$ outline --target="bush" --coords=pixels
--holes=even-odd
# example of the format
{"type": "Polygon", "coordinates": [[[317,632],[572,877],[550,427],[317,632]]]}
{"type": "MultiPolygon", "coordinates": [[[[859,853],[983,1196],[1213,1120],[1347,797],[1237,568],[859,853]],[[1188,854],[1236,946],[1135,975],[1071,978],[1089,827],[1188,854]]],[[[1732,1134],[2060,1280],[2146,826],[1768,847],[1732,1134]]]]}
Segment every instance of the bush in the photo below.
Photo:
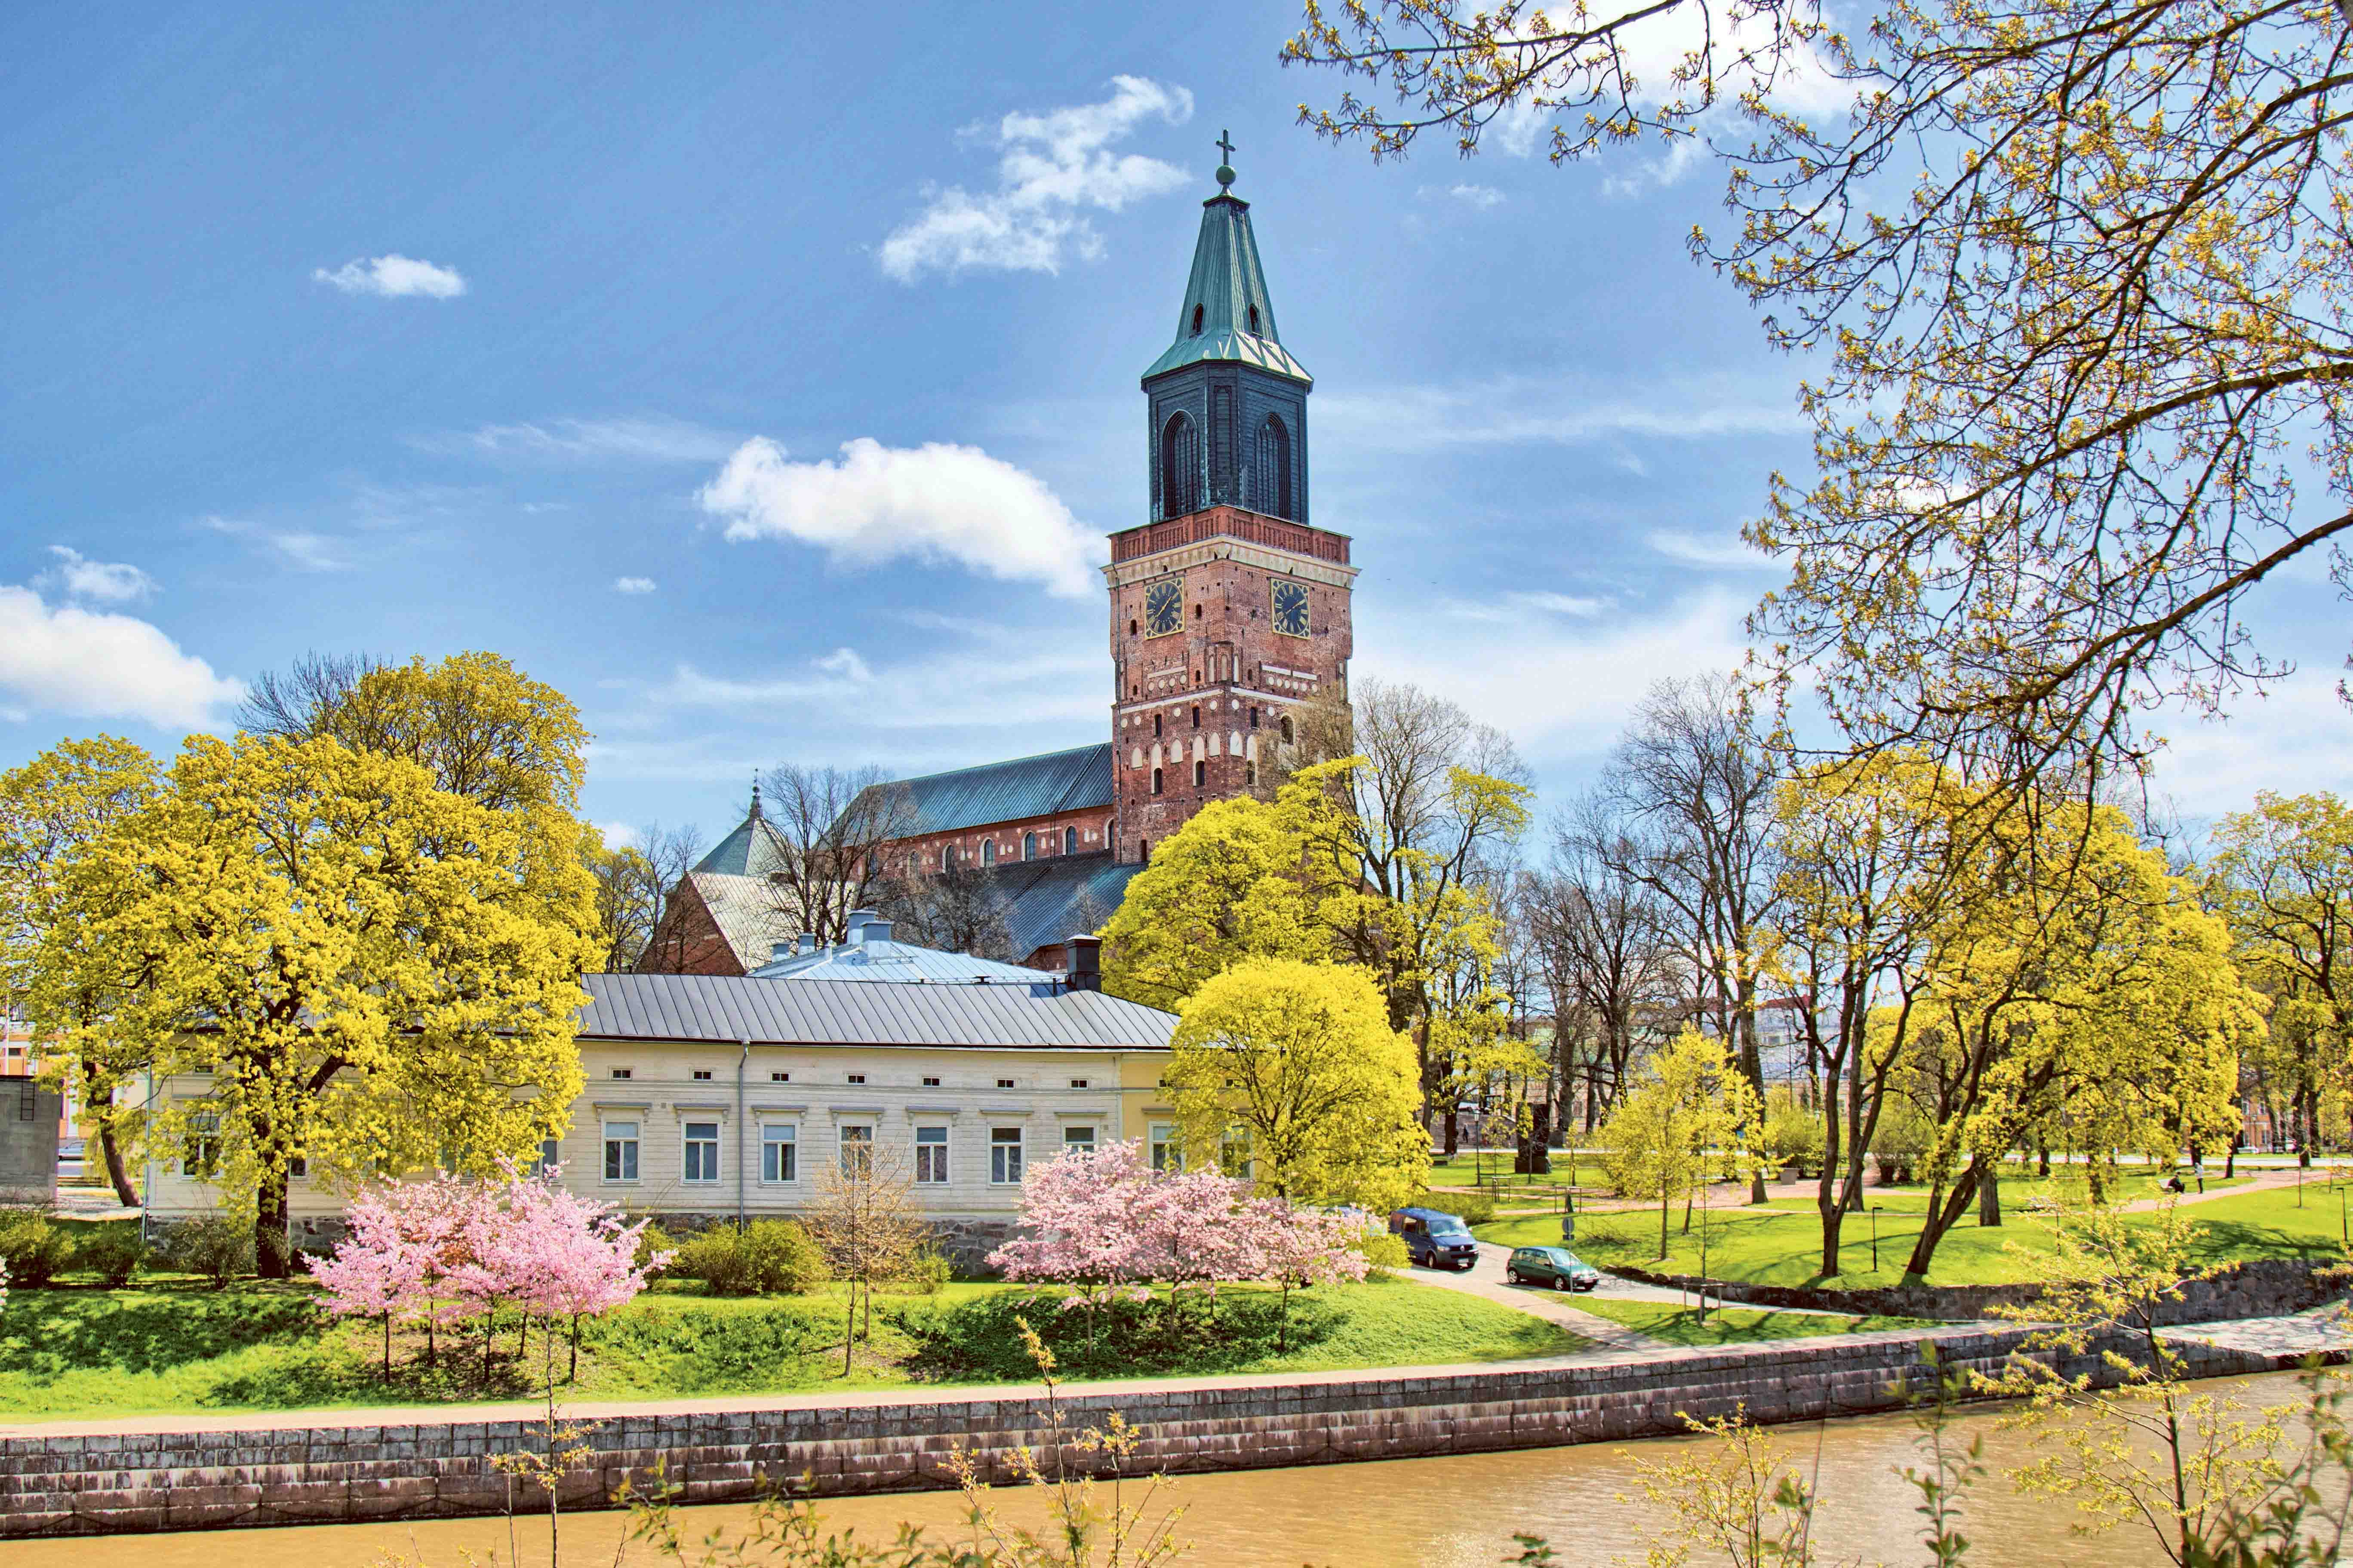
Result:
{"type": "Polygon", "coordinates": [[[1388,1232],[1368,1232],[1359,1240],[1358,1248],[1366,1258],[1370,1270],[1370,1277],[1386,1278],[1395,1271],[1408,1269],[1411,1261],[1404,1238],[1388,1232]]]}
{"type": "Polygon", "coordinates": [[[41,1210],[27,1208],[0,1210],[0,1263],[5,1263],[9,1280],[15,1285],[35,1289],[46,1286],[68,1266],[73,1249],[70,1237],[41,1210]]]}
{"type": "Polygon", "coordinates": [[[917,1250],[905,1271],[895,1283],[905,1292],[926,1296],[935,1295],[950,1280],[952,1270],[948,1258],[934,1247],[927,1245],[917,1250]]]}
{"type": "Polygon", "coordinates": [[[822,1257],[801,1226],[791,1221],[760,1220],[740,1229],[731,1225],[715,1226],[678,1244],[680,1255],[670,1271],[703,1281],[712,1292],[723,1295],[798,1294],[807,1292],[826,1277],[822,1257]]]}
{"type": "Polygon", "coordinates": [[[227,1215],[209,1215],[175,1224],[160,1253],[168,1267],[180,1271],[205,1275],[217,1288],[226,1286],[231,1279],[252,1272],[254,1265],[254,1239],[250,1225],[227,1215]]]}
{"type": "Polygon", "coordinates": [[[77,1267],[92,1271],[106,1289],[121,1289],[129,1283],[145,1259],[147,1247],[136,1231],[121,1226],[111,1225],[85,1233],[75,1248],[74,1257],[77,1267]]]}
{"type": "Polygon", "coordinates": [[[677,1252],[682,1244],[658,1224],[649,1222],[639,1233],[634,1261],[638,1267],[644,1268],[649,1281],[681,1273],[680,1259],[674,1257],[668,1265],[652,1267],[649,1261],[655,1254],[665,1251],[677,1252]]]}
{"type": "Polygon", "coordinates": [[[1493,1199],[1482,1194],[1471,1194],[1423,1193],[1414,1198],[1410,1206],[1453,1214],[1463,1219],[1466,1225],[1476,1226],[1487,1224],[1495,1217],[1493,1199]]]}

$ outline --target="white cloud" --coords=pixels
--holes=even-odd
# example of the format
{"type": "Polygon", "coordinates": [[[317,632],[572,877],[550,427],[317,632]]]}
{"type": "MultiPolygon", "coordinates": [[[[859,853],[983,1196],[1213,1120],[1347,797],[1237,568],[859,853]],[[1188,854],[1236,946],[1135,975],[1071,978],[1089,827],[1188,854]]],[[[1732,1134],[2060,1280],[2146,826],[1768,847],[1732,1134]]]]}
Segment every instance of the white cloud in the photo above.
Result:
{"type": "Polygon", "coordinates": [[[639,829],[634,826],[624,822],[611,822],[594,825],[607,850],[611,851],[633,846],[638,836],[639,829]]]}
{"type": "Polygon", "coordinates": [[[1443,195],[1480,210],[1488,210],[1504,204],[1507,198],[1502,191],[1488,185],[1468,183],[1460,183],[1448,187],[1422,186],[1419,194],[1424,196],[1443,195]]]}
{"type": "Polygon", "coordinates": [[[559,418],[543,421],[484,426],[471,431],[438,433],[408,437],[408,444],[421,449],[460,456],[549,460],[608,460],[660,463],[699,463],[722,461],[739,443],[742,437],[686,422],[655,416],[594,420],[559,418]]]}
{"type": "Polygon", "coordinates": [[[2353,714],[2337,697],[2335,673],[2303,669],[2270,688],[2263,695],[2235,694],[2228,719],[2209,721],[2174,711],[2154,722],[2168,742],[2155,763],[2152,787],[2194,816],[2206,818],[2251,808],[2259,789],[2291,795],[2327,789],[2342,793],[2345,780],[2353,774],[2353,714]]]}
{"type": "Polygon", "coordinates": [[[1611,601],[1600,597],[1549,592],[1511,592],[1485,600],[1448,600],[1442,607],[1449,616],[1459,618],[1498,623],[1525,621],[1530,612],[1587,619],[1611,607],[1611,601]]]}
{"type": "Polygon", "coordinates": [[[1100,589],[1091,564],[1102,546],[1040,479],[976,447],[934,443],[915,448],[889,448],[866,437],[843,444],[839,461],[792,462],[777,443],[756,437],[744,443],[697,498],[705,511],[726,520],[725,535],[731,542],[786,536],[821,547],[840,565],[869,566],[901,558],[955,562],[996,578],[1039,582],[1057,596],[1078,597],[1100,589]]]}
{"type": "Polygon", "coordinates": [[[247,521],[208,516],[201,520],[204,527],[231,537],[246,540],[279,558],[281,562],[302,571],[329,572],[347,570],[352,563],[342,543],[326,536],[307,531],[276,531],[247,521]]]}
{"type": "Polygon", "coordinates": [[[1170,163],[1135,154],[1115,154],[1109,148],[1150,118],[1181,125],[1192,116],[1190,91],[1134,77],[1114,77],[1112,95],[1103,102],[1053,110],[1042,114],[1008,113],[987,135],[1002,149],[997,188],[976,195],[955,185],[933,193],[925,209],[887,237],[877,255],[885,274],[910,284],[927,270],[955,272],[967,268],[1058,272],[1068,252],[1091,260],[1101,254],[1102,243],[1085,214],[1087,208],[1117,211],[1130,203],[1178,189],[1187,177],[1170,163]]]}
{"type": "Polygon", "coordinates": [[[203,659],[184,652],[156,626],[131,616],[67,605],[50,606],[31,588],[0,584],[0,690],[26,709],[86,717],[138,719],[161,726],[199,728],[213,722],[217,709],[243,696],[242,683],[216,674],[203,659]]]}
{"type": "Polygon", "coordinates": [[[855,683],[870,683],[873,678],[871,669],[861,657],[852,648],[843,646],[833,652],[814,661],[817,668],[855,683]]]}
{"type": "Polygon", "coordinates": [[[1711,569],[1779,572],[1787,569],[1781,563],[1752,547],[1739,538],[1712,539],[1673,531],[1655,531],[1646,535],[1645,543],[1654,552],[1683,563],[1711,569]]]}
{"type": "Polygon", "coordinates": [[[658,589],[655,581],[645,577],[624,576],[615,580],[613,586],[617,593],[629,595],[650,595],[658,589]]]}
{"type": "Polygon", "coordinates": [[[50,576],[71,596],[110,603],[133,602],[150,595],[159,590],[156,582],[140,568],[125,563],[112,563],[92,561],[64,545],[50,545],[49,552],[59,558],[61,564],[50,576]]]}
{"type": "Polygon", "coordinates": [[[1725,591],[1711,590],[1686,597],[1648,616],[1623,615],[1602,622],[1518,616],[1487,633],[1475,623],[1442,637],[1416,636],[1413,608],[1403,605],[1358,605],[1357,623],[1360,672],[1417,684],[1460,702],[1476,717],[1507,731],[1530,759],[1539,764],[1598,756],[1614,743],[1633,707],[1658,679],[1739,668],[1746,651],[1741,624],[1753,601],[1725,591]]]}
{"type": "Polygon", "coordinates": [[[313,278],[347,294],[364,294],[385,298],[425,297],[448,300],[466,293],[467,282],[457,270],[396,254],[355,259],[332,271],[323,268],[314,269],[313,278]]]}
{"type": "Polygon", "coordinates": [[[1747,380],[1703,377],[1660,382],[1640,402],[1584,387],[1569,380],[1510,377],[1486,382],[1429,386],[1405,385],[1330,395],[1320,409],[1327,447],[1335,430],[1358,432],[1385,449],[1491,445],[1583,445],[1630,438],[1698,439],[1805,434],[1809,427],[1795,403],[1794,384],[1767,386],[1747,380]]]}

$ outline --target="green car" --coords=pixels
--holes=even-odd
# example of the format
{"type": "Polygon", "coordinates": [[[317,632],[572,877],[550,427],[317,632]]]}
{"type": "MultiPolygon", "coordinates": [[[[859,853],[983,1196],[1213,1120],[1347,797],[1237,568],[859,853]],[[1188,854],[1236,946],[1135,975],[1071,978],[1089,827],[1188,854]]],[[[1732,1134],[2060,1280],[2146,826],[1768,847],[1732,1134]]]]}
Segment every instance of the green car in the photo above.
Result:
{"type": "Polygon", "coordinates": [[[1516,1285],[1548,1285],[1556,1289],[1590,1292],[1599,1283],[1600,1274],[1566,1248],[1557,1247],[1535,1247],[1514,1249],[1505,1270],[1510,1282],[1516,1285]]]}

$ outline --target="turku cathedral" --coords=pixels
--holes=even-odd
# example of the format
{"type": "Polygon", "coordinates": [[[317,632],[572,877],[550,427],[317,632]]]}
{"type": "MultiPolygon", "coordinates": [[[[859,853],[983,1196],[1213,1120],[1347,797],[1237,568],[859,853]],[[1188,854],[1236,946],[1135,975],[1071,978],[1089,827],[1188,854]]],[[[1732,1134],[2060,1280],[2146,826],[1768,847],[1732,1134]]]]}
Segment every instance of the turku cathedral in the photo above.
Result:
{"type": "MultiPolygon", "coordinates": [[[[1074,749],[903,780],[913,814],[905,834],[883,849],[922,873],[972,867],[988,872],[1002,900],[1013,958],[1052,968],[1075,921],[1104,919],[1158,844],[1208,803],[1250,793],[1295,736],[1294,709],[1321,694],[1344,689],[1352,649],[1350,539],[1313,525],[1307,407],[1313,377],[1282,343],[1246,202],[1232,195],[1233,169],[1218,167],[1219,194],[1207,199],[1173,341],[1145,371],[1147,521],[1112,534],[1105,578],[1111,687],[1107,739],[1074,749]]],[[[781,933],[765,884],[786,851],[783,837],[762,816],[756,793],[750,816],[695,867],[671,904],[669,969],[740,975],[766,963],[781,933]]]]}

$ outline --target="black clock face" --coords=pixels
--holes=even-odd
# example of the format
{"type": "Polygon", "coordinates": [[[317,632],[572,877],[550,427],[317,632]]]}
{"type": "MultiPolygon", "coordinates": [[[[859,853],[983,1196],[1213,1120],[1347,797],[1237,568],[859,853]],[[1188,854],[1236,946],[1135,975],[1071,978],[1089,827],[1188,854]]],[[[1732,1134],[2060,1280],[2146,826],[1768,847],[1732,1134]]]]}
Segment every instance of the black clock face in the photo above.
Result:
{"type": "Polygon", "coordinates": [[[1301,584],[1278,580],[1272,584],[1271,600],[1273,627],[1279,634],[1305,638],[1310,634],[1308,592],[1301,584]]]}
{"type": "Polygon", "coordinates": [[[1145,602],[1145,628],[1146,637],[1160,637],[1178,631],[1182,623],[1182,596],[1180,581],[1174,577],[1155,582],[1147,587],[1145,602]]]}

